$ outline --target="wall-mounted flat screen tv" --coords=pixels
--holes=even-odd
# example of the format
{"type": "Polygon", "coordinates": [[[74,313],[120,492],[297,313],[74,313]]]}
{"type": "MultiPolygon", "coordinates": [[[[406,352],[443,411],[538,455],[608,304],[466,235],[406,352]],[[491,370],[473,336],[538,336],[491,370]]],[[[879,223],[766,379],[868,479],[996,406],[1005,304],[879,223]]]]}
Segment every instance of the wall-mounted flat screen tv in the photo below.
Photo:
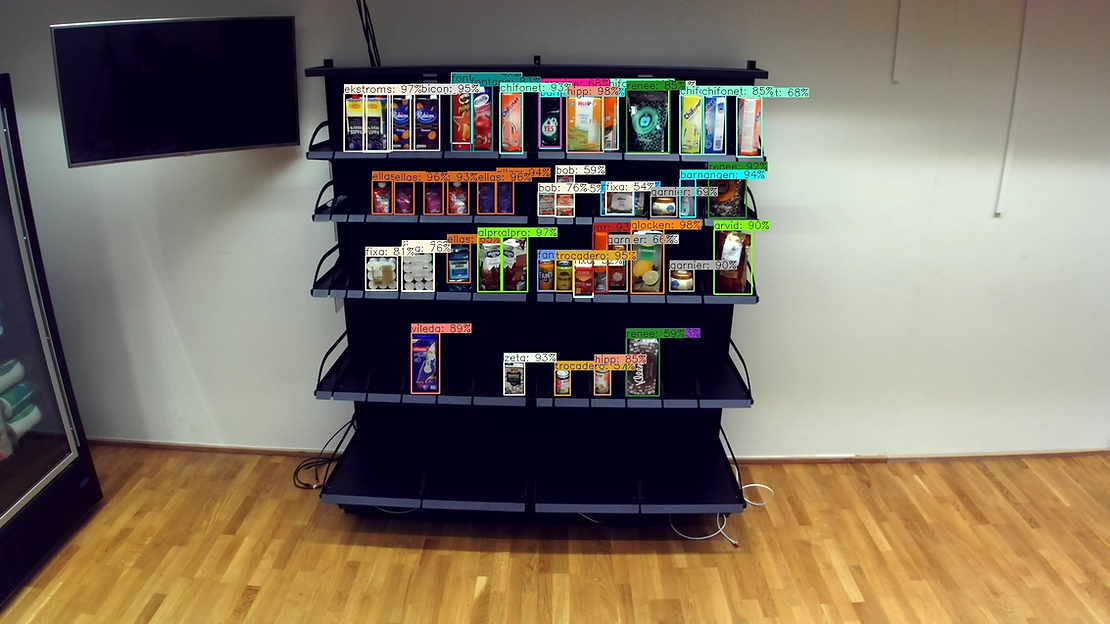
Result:
{"type": "Polygon", "coordinates": [[[69,166],[75,166],[167,156],[299,144],[294,17],[251,17],[247,18],[160,19],[56,25],[52,27],[56,73],[69,166]]]}

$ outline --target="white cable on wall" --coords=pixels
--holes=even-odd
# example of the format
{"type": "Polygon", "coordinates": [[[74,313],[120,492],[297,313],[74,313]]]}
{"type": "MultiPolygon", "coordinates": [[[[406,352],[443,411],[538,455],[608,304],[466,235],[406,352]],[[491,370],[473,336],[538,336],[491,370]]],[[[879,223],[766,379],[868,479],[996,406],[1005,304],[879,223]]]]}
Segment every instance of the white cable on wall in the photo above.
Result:
{"type": "Polygon", "coordinates": [[[1003,197],[1013,160],[1015,136],[1015,113],[1021,64],[1026,38],[1026,26],[1028,6],[1028,0],[1024,0],[1023,5],[1021,27],[1021,33],[1014,77],[1014,84],[1010,106],[1009,121],[1006,138],[1006,148],[995,201],[993,216],[997,218],[1001,216],[1004,204],[1003,197]]]}

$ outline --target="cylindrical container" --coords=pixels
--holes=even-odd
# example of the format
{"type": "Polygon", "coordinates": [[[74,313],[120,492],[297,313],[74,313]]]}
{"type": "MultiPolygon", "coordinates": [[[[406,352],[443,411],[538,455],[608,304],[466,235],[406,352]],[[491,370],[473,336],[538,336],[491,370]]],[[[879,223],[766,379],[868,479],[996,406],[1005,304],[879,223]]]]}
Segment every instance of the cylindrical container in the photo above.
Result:
{"type": "Polygon", "coordinates": [[[594,281],[593,288],[595,293],[604,293],[608,292],[607,262],[603,262],[595,264],[593,268],[594,276],[594,281]]]}
{"type": "Polygon", "coordinates": [[[555,380],[555,395],[571,395],[571,386],[570,371],[564,370],[556,371],[555,380]]]}
{"type": "Polygon", "coordinates": [[[670,289],[673,291],[692,291],[694,285],[693,276],[693,272],[688,270],[675,270],[671,272],[670,289]]]}
{"type": "Polygon", "coordinates": [[[573,290],[573,261],[557,261],[555,271],[555,287],[556,291],[569,292],[573,290]]]}
{"type": "Polygon", "coordinates": [[[541,260],[538,262],[539,284],[538,289],[542,291],[551,291],[555,289],[555,264],[553,260],[541,260]]]}
{"type": "Polygon", "coordinates": [[[676,215],[675,204],[675,198],[665,197],[658,197],[653,199],[651,212],[653,217],[672,217],[676,215]]]}
{"type": "Polygon", "coordinates": [[[9,426],[0,422],[0,461],[9,457],[14,453],[14,447],[15,441],[9,426]]]}
{"type": "Polygon", "coordinates": [[[592,265],[575,266],[575,275],[574,294],[577,296],[591,296],[593,293],[593,283],[594,277],[592,265]]]}
{"type": "Polygon", "coordinates": [[[5,429],[9,429],[9,435],[16,443],[29,431],[42,420],[42,414],[40,410],[37,406],[32,404],[17,413],[5,427],[5,429]]]}
{"type": "MultiPolygon", "coordinates": [[[[627,283],[627,263],[622,261],[611,264],[608,269],[609,289],[610,292],[627,292],[628,288],[627,283]]],[[[626,246],[622,245],[613,245],[611,250],[618,251],[626,251],[626,246]]]]}
{"type": "Polygon", "coordinates": [[[0,415],[5,421],[11,419],[13,415],[29,405],[34,394],[34,388],[28,382],[24,381],[15,385],[6,391],[0,394],[0,415]]]}
{"type": "Polygon", "coordinates": [[[23,379],[25,372],[23,365],[17,360],[13,359],[0,364],[0,393],[4,392],[23,379]]]}
{"type": "Polygon", "coordinates": [[[594,396],[611,396],[611,371],[607,370],[594,370],[594,396]]]}

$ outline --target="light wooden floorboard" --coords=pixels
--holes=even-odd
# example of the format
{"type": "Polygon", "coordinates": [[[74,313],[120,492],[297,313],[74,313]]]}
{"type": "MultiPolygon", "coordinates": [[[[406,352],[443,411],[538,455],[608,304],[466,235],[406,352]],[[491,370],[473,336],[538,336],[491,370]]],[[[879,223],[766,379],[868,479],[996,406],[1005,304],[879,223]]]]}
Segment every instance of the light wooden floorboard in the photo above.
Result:
{"type": "MultiPolygon", "coordinates": [[[[1104,454],[1062,458],[995,459],[909,463],[763,464],[742,468],[745,480],[771,484],[778,496],[768,506],[730,517],[728,532],[740,543],[737,549],[721,538],[698,542],[681,540],[666,526],[610,526],[567,515],[564,524],[430,521],[418,516],[360,518],[319,502],[316,493],[293,488],[290,479],[297,457],[96,446],[94,454],[106,498],[93,516],[0,614],[0,623],[336,623],[425,624],[433,622],[510,624],[713,623],[1101,623],[1110,622],[1110,457],[1104,454]]],[[[710,532],[711,517],[675,520],[688,533],[710,532]]]]}

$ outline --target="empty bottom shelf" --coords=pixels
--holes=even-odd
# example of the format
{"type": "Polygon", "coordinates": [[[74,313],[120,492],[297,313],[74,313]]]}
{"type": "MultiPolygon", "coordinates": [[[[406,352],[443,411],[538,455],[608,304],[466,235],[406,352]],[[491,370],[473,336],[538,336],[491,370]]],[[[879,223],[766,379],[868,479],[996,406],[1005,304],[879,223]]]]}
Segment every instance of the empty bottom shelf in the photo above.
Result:
{"type": "Polygon", "coordinates": [[[392,406],[390,417],[361,418],[359,427],[322,491],[321,500],[346,507],[379,506],[446,510],[606,514],[736,513],[745,508],[740,489],[716,433],[716,420],[696,411],[683,418],[648,416],[642,410],[612,410],[612,418],[585,417],[557,407],[524,417],[518,410],[504,410],[511,418],[472,407],[450,419],[429,417],[420,406],[392,406]]]}

